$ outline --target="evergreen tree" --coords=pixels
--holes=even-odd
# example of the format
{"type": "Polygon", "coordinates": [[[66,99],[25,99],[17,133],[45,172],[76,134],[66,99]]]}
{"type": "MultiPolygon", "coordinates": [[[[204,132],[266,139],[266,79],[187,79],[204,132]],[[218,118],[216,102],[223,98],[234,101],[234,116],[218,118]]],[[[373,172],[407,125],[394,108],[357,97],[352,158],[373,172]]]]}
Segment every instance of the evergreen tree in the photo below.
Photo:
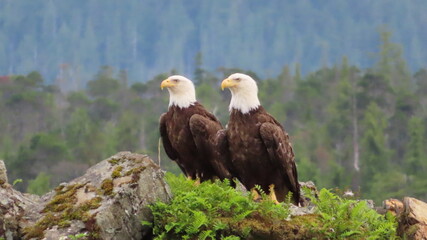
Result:
{"type": "Polygon", "coordinates": [[[406,65],[406,63],[403,59],[403,54],[402,47],[395,43],[391,42],[392,33],[383,29],[380,33],[381,42],[379,56],[379,60],[377,64],[378,72],[388,81],[389,81],[395,92],[396,91],[408,91],[411,89],[410,80],[410,75],[406,65]]]}
{"type": "Polygon", "coordinates": [[[409,121],[408,131],[409,133],[409,140],[406,146],[406,150],[405,154],[404,161],[405,172],[410,175],[417,175],[419,176],[424,175],[427,170],[427,154],[426,149],[425,130],[425,126],[422,119],[418,117],[412,117],[409,121]]]}
{"type": "Polygon", "coordinates": [[[415,73],[413,79],[414,77],[416,89],[415,92],[419,99],[421,113],[425,118],[427,115],[427,69],[423,68],[415,73]]]}
{"type": "Polygon", "coordinates": [[[387,121],[382,111],[376,103],[372,102],[368,106],[363,118],[362,125],[361,148],[361,155],[362,193],[369,193],[371,189],[371,184],[373,181],[374,176],[380,169],[380,172],[385,173],[390,170],[390,158],[392,153],[387,144],[387,140],[385,134],[385,130],[387,127],[387,121]]]}
{"type": "Polygon", "coordinates": [[[356,92],[354,81],[357,79],[356,74],[356,69],[349,66],[347,58],[343,58],[338,74],[339,78],[336,88],[336,93],[327,108],[329,114],[329,118],[327,123],[328,133],[332,139],[331,143],[337,166],[343,168],[348,174],[346,179],[342,179],[340,186],[348,186],[350,182],[350,176],[353,176],[353,186],[359,184],[358,172],[359,170],[359,152],[358,147],[359,141],[358,134],[358,118],[355,106],[356,104],[355,92],[356,92]]]}
{"type": "Polygon", "coordinates": [[[410,135],[409,137],[408,127],[410,118],[415,115],[418,111],[419,105],[419,100],[417,96],[413,93],[405,92],[397,92],[394,96],[396,102],[395,107],[394,113],[391,117],[389,121],[389,128],[386,133],[388,134],[390,147],[395,151],[393,162],[397,164],[402,164],[402,160],[404,159],[405,149],[407,147],[405,143],[409,141],[410,135]]]}
{"type": "Polygon", "coordinates": [[[201,52],[198,52],[195,57],[195,62],[194,79],[194,83],[197,84],[203,83],[205,71],[203,68],[203,56],[201,52]]]}

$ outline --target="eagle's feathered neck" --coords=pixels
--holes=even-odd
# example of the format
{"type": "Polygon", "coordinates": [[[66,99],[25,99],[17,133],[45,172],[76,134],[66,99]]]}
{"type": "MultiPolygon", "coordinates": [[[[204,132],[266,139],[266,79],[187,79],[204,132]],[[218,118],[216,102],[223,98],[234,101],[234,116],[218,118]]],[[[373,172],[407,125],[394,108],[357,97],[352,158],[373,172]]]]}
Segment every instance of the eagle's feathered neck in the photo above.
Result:
{"type": "Polygon", "coordinates": [[[180,108],[186,108],[192,105],[197,101],[194,88],[192,89],[186,89],[185,91],[181,91],[178,89],[172,90],[168,88],[168,90],[170,94],[169,103],[169,107],[174,106],[176,106],[180,108]]]}
{"type": "Polygon", "coordinates": [[[244,114],[248,113],[252,110],[256,109],[260,106],[260,102],[257,95],[258,91],[257,87],[256,86],[249,88],[251,89],[230,89],[232,94],[231,101],[230,100],[229,110],[230,112],[234,109],[238,110],[244,114]]]}

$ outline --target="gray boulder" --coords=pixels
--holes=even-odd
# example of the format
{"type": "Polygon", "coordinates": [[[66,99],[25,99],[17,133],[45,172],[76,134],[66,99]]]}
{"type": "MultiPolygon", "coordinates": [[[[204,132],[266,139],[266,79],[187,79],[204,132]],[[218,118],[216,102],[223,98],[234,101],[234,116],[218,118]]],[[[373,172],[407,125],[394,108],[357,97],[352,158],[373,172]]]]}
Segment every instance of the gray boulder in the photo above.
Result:
{"type": "Polygon", "coordinates": [[[61,184],[53,190],[40,198],[20,193],[10,188],[2,188],[0,209],[17,209],[18,213],[9,219],[4,215],[0,216],[0,225],[14,226],[15,231],[11,233],[0,232],[0,236],[4,236],[7,240],[16,239],[68,239],[67,236],[86,233],[88,239],[146,239],[150,237],[152,231],[147,227],[142,225],[141,221],[150,221],[154,220],[148,205],[157,201],[169,202],[171,195],[170,189],[163,179],[164,173],[147,155],[136,154],[128,152],[120,152],[88,169],[84,175],[69,182],[61,184]],[[11,192],[6,196],[2,196],[3,192],[11,192]]]}

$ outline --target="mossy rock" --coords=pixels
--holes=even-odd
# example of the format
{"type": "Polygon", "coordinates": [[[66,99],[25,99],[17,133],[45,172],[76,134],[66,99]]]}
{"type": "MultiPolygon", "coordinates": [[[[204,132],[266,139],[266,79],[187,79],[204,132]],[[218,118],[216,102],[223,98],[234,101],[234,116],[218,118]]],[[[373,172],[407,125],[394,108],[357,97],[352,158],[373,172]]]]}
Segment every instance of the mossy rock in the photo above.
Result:
{"type": "Polygon", "coordinates": [[[312,231],[311,225],[319,222],[317,214],[308,214],[310,215],[295,216],[288,220],[274,221],[270,219],[261,217],[260,216],[250,217],[236,223],[230,223],[230,231],[225,234],[227,235],[235,235],[244,237],[246,239],[262,240],[297,239],[312,239],[318,237],[316,233],[312,231]]]}
{"type": "Polygon", "coordinates": [[[153,203],[158,200],[167,201],[172,197],[169,188],[163,179],[163,171],[150,159],[145,155],[121,152],[108,159],[104,160],[92,167],[82,176],[68,183],[62,184],[43,197],[44,204],[40,211],[41,216],[33,223],[21,230],[23,239],[58,239],[65,236],[88,232],[86,239],[142,239],[144,227],[140,224],[141,220],[152,221],[152,216],[147,204],[153,203]]]}
{"type": "Polygon", "coordinates": [[[32,226],[23,229],[24,239],[31,239],[33,238],[40,239],[44,237],[44,231],[49,228],[56,225],[60,228],[70,227],[72,220],[79,220],[86,223],[95,216],[88,211],[98,208],[101,205],[102,197],[94,197],[80,204],[77,204],[77,191],[86,185],[81,183],[77,184],[56,188],[55,190],[55,194],[42,211],[45,215],[32,226]]]}

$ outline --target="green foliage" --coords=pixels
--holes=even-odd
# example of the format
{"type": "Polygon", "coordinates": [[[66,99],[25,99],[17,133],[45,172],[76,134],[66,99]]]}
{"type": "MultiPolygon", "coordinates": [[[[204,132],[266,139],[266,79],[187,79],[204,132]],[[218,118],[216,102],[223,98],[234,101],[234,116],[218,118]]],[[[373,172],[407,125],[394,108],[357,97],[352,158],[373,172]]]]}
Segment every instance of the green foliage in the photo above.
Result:
{"type": "Polygon", "coordinates": [[[23,180],[19,178],[14,180],[12,185],[14,186],[19,183],[22,183],[23,181],[23,180]]]}
{"type": "Polygon", "coordinates": [[[325,239],[398,239],[396,236],[396,231],[397,223],[395,218],[390,213],[384,216],[379,214],[374,210],[368,207],[366,201],[360,200],[356,200],[344,199],[332,193],[326,189],[321,189],[319,193],[318,199],[312,197],[312,201],[317,207],[316,211],[320,217],[320,223],[314,223],[313,228],[321,233],[325,239]]]}
{"type": "Polygon", "coordinates": [[[117,130],[115,136],[117,143],[117,149],[120,151],[136,151],[139,147],[139,143],[135,140],[141,135],[142,129],[142,125],[140,122],[140,117],[132,111],[126,111],[120,118],[118,123],[117,130]]]}
{"type": "Polygon", "coordinates": [[[98,73],[96,77],[93,81],[88,82],[88,93],[93,97],[108,97],[113,95],[116,94],[119,89],[120,84],[118,80],[114,78],[113,73],[113,68],[108,66],[103,66],[98,73]]]}
{"type": "Polygon", "coordinates": [[[405,62],[402,57],[402,47],[399,45],[390,41],[391,37],[391,32],[384,29],[381,29],[380,33],[381,43],[380,47],[379,60],[377,64],[377,68],[379,68],[379,72],[383,75],[386,80],[390,82],[391,86],[396,90],[405,91],[409,90],[410,86],[409,81],[410,75],[405,62]]]}
{"type": "Polygon", "coordinates": [[[88,234],[86,233],[81,233],[73,235],[68,235],[67,237],[72,240],[75,240],[84,238],[88,236],[88,234]]]}
{"type": "Polygon", "coordinates": [[[408,186],[407,176],[401,172],[395,169],[393,169],[383,172],[379,172],[375,173],[372,179],[372,183],[371,184],[369,193],[365,194],[368,197],[378,203],[382,202],[384,199],[393,198],[402,199],[406,196],[411,192],[408,188],[412,188],[414,186],[408,186]]]}
{"type": "Polygon", "coordinates": [[[423,173],[427,170],[427,154],[425,146],[426,142],[425,138],[425,127],[423,122],[421,118],[417,117],[412,117],[409,121],[408,132],[409,130],[409,141],[407,144],[407,148],[405,159],[405,169],[408,174],[412,174],[419,175],[423,173]]]}
{"type": "Polygon", "coordinates": [[[363,127],[362,146],[363,150],[362,155],[362,167],[361,171],[364,179],[363,190],[369,192],[370,190],[372,179],[378,170],[386,171],[390,169],[390,164],[388,160],[391,155],[391,150],[388,149],[387,144],[386,137],[384,133],[387,126],[387,122],[383,112],[381,110],[376,103],[372,102],[367,109],[363,121],[363,127]]]}
{"type": "Polygon", "coordinates": [[[231,224],[256,216],[269,219],[284,219],[290,214],[286,204],[276,205],[265,197],[264,200],[258,203],[253,201],[250,194],[244,194],[231,187],[229,181],[204,182],[197,186],[194,181],[185,179],[182,175],[178,177],[170,173],[166,175],[166,179],[170,186],[174,196],[170,204],[158,202],[150,207],[152,209],[154,217],[154,232],[158,239],[175,239],[179,238],[186,239],[237,239],[244,238],[250,232],[250,228],[241,236],[233,236],[233,234],[229,234],[231,224]]]}
{"type": "Polygon", "coordinates": [[[42,195],[50,190],[50,180],[51,176],[43,172],[42,172],[38,174],[38,175],[34,180],[30,180],[27,188],[27,192],[29,193],[36,194],[41,196],[42,195]]]}
{"type": "Polygon", "coordinates": [[[392,215],[380,215],[374,209],[369,208],[366,201],[344,199],[323,188],[319,193],[318,198],[313,197],[309,190],[304,190],[305,194],[311,198],[316,207],[316,215],[306,215],[305,222],[293,217],[289,218],[290,212],[287,204],[274,204],[262,191],[263,201],[254,202],[251,195],[245,194],[230,187],[228,181],[205,182],[197,186],[194,181],[188,180],[183,177],[167,173],[166,178],[174,196],[169,204],[158,202],[150,207],[154,216],[154,223],[143,221],[143,225],[153,226],[155,239],[245,239],[249,236],[256,236],[257,227],[264,224],[269,231],[279,231],[274,233],[275,239],[281,238],[286,239],[290,236],[297,239],[313,238],[322,239],[397,239],[396,234],[397,221],[392,215]],[[292,229],[299,229],[301,235],[293,235],[292,229]],[[290,228],[289,232],[279,232],[281,228],[290,228]],[[259,225],[245,225],[249,222],[257,222],[259,225]],[[241,226],[237,230],[235,226],[241,226]]]}
{"type": "Polygon", "coordinates": [[[53,162],[58,159],[67,159],[69,156],[68,150],[63,140],[56,134],[39,133],[33,136],[30,141],[29,150],[31,151],[31,155],[35,157],[37,161],[42,158],[46,161],[53,162]]]}

